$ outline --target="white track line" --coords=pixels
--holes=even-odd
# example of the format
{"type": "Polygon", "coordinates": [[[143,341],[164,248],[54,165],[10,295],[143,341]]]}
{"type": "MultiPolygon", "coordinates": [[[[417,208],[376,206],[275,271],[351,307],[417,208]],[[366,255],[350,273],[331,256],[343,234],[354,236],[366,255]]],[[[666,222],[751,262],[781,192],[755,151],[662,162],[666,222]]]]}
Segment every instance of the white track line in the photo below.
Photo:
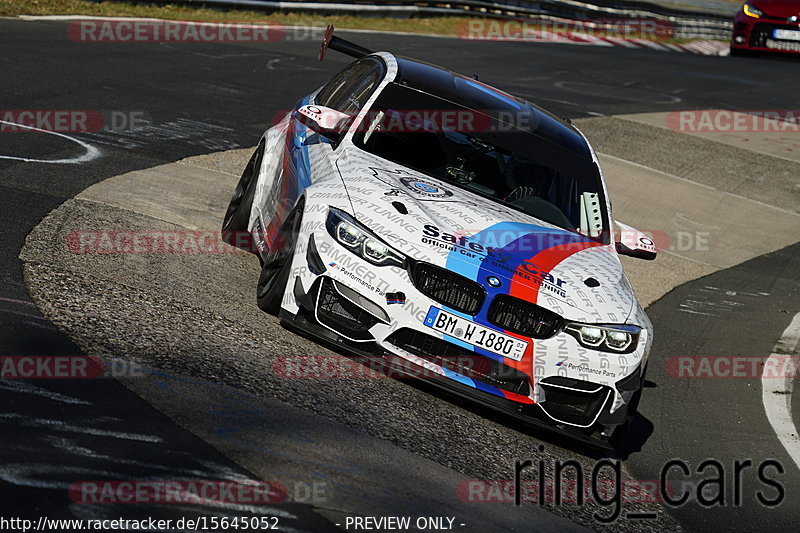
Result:
{"type": "Polygon", "coordinates": [[[767,417],[780,442],[796,465],[800,468],[800,436],[793,422],[791,409],[792,403],[793,375],[776,378],[767,376],[767,369],[776,369],[785,368],[792,365],[782,365],[786,358],[796,353],[800,339],[800,312],[794,316],[791,323],[786,329],[765,363],[761,380],[762,386],[762,399],[767,417]]]}
{"type": "MultiPolygon", "coordinates": [[[[755,203],[764,207],[782,212],[794,216],[800,216],[800,213],[766,203],[755,199],[719,189],[696,181],[666,172],[638,163],[619,157],[604,153],[598,152],[598,155],[607,158],[655,173],[659,175],[687,183],[739,199],[755,203]]],[[[628,120],[619,116],[614,117],[624,120],[628,120]]]]}
{"type": "Polygon", "coordinates": [[[100,151],[95,147],[76,138],[55,131],[45,130],[8,121],[0,120],[0,124],[4,124],[29,130],[57,136],[68,140],[79,145],[85,150],[84,154],[73,158],[50,160],[27,158],[0,154],[0,159],[4,159],[35,163],[58,164],[77,164],[93,160],[100,156],[100,151]]]}

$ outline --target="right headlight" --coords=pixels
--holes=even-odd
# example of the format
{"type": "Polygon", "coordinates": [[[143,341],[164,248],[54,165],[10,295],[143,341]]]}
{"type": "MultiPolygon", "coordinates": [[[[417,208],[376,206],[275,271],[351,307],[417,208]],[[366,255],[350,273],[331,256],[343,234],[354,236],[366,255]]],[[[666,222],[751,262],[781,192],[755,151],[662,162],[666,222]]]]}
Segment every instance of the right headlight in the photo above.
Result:
{"type": "Polygon", "coordinates": [[[405,263],[405,256],[382,241],[354,218],[343,211],[331,207],[326,223],[326,227],[330,235],[346,248],[357,255],[373,264],[381,266],[390,265],[403,267],[405,263]]]}
{"type": "Polygon", "coordinates": [[[743,13],[749,17],[758,18],[763,17],[764,13],[760,10],[756,8],[750,3],[745,3],[742,8],[743,13]]]}
{"type": "Polygon", "coordinates": [[[641,328],[631,325],[611,325],[570,323],[565,327],[564,331],[576,338],[581,345],[588,348],[601,351],[615,353],[629,353],[635,351],[638,345],[641,328]]]}

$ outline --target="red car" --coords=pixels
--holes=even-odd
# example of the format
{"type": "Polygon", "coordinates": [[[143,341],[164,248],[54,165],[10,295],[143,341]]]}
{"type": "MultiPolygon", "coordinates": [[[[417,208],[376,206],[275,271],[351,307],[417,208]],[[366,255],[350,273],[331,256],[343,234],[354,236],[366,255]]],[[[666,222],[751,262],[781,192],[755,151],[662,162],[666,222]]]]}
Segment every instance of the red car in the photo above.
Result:
{"type": "Polygon", "coordinates": [[[800,0],[748,0],[736,15],[731,45],[731,55],[744,55],[749,53],[772,52],[800,53],[800,0]]]}

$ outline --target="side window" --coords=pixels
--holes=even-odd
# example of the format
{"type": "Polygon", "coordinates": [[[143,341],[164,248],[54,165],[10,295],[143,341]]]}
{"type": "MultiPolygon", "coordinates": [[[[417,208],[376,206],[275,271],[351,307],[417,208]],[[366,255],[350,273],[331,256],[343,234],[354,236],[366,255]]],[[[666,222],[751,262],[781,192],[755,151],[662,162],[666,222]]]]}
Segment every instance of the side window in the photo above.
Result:
{"type": "Polygon", "coordinates": [[[319,105],[326,106],[348,114],[354,114],[361,109],[382,77],[383,67],[379,61],[371,58],[357,60],[339,73],[326,85],[320,91],[315,100],[319,105]]]}

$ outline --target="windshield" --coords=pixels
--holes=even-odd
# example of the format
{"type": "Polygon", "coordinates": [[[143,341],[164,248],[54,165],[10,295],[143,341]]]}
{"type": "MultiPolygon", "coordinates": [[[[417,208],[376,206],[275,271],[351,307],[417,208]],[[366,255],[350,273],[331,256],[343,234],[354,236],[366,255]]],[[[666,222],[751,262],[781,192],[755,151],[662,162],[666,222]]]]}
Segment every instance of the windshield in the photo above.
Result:
{"type": "Polygon", "coordinates": [[[532,133],[529,128],[536,115],[532,108],[522,109],[511,117],[499,111],[476,111],[411,88],[392,83],[381,93],[354,136],[355,145],[366,151],[498,202],[554,225],[593,238],[602,237],[606,218],[598,169],[591,159],[532,133]]]}

